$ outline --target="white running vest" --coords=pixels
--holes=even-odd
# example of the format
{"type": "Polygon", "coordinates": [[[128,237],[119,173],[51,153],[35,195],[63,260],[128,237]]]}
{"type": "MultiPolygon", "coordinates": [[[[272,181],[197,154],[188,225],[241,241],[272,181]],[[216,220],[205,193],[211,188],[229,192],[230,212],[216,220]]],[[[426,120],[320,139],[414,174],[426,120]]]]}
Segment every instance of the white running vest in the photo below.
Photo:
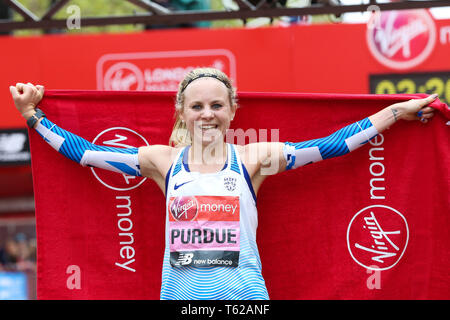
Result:
{"type": "Polygon", "coordinates": [[[162,276],[161,299],[166,300],[182,299],[187,300],[203,299],[214,300],[249,300],[254,299],[263,300],[270,299],[261,272],[261,263],[256,242],[257,216],[256,201],[249,176],[239,157],[234,145],[227,144],[227,162],[221,171],[214,173],[189,172],[188,159],[189,146],[181,149],[166,177],[166,214],[165,247],[162,276]]]}

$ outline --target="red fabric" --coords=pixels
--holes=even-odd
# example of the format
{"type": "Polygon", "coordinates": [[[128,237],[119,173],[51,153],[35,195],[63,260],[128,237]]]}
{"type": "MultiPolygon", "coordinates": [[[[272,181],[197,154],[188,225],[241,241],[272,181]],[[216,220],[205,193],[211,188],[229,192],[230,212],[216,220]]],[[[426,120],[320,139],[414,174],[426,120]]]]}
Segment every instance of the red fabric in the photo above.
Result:
{"type": "MultiPolygon", "coordinates": [[[[429,124],[401,121],[382,133],[383,138],[378,146],[367,145],[349,154],[286,172],[267,179],[258,193],[259,226],[257,236],[265,279],[271,299],[450,299],[449,266],[449,171],[450,157],[447,121],[439,111],[429,124]],[[373,209],[379,223],[395,245],[398,252],[382,237],[386,251],[397,253],[395,257],[384,257],[380,263],[372,260],[378,269],[389,266],[401,255],[397,263],[386,270],[374,272],[357,263],[369,259],[354,247],[356,243],[369,247],[381,233],[371,233],[367,210],[357,215],[363,209],[373,205],[382,206],[373,209]],[[371,199],[371,181],[386,189],[374,191],[382,199],[371,199]],[[406,219],[407,230],[398,214],[384,207],[393,208],[406,219]],[[353,260],[350,249],[356,253],[353,260]]],[[[122,191],[111,189],[100,183],[89,168],[83,168],[55,151],[34,131],[30,132],[37,226],[38,299],[159,299],[164,242],[165,198],[154,182],[147,180],[132,190],[122,191]],[[127,261],[119,255],[129,256],[129,269],[115,265],[127,261]]],[[[270,94],[256,93],[239,93],[240,107],[231,128],[255,129],[259,136],[258,141],[265,141],[263,129],[267,130],[267,140],[277,140],[277,136],[271,136],[271,129],[279,129],[279,141],[297,142],[326,136],[344,126],[364,118],[393,103],[421,95],[270,94]]],[[[66,130],[92,141],[104,130],[114,127],[125,127],[138,132],[151,144],[167,144],[173,124],[174,93],[137,92],[47,91],[41,105],[50,120],[66,130]]],[[[126,183],[121,175],[97,171],[102,180],[115,179],[110,185],[126,183]]],[[[445,111],[446,106],[437,101],[432,105],[445,111]]]]}

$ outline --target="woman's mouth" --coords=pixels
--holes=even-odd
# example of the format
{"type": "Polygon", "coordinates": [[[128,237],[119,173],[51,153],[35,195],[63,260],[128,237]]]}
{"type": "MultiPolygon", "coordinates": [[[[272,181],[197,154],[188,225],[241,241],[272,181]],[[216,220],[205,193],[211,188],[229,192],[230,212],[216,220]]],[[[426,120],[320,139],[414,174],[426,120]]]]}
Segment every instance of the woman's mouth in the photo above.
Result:
{"type": "Polygon", "coordinates": [[[205,131],[213,129],[217,129],[218,127],[218,125],[201,125],[200,128],[204,131],[205,131]]]}

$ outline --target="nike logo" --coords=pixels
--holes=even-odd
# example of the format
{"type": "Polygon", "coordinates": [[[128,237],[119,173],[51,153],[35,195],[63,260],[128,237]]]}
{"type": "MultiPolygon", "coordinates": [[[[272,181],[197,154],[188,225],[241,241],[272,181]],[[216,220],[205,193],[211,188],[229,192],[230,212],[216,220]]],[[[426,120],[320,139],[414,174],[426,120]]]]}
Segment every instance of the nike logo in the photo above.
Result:
{"type": "Polygon", "coordinates": [[[180,184],[179,185],[175,184],[174,189],[176,190],[180,187],[184,185],[193,181],[194,180],[191,180],[180,184]]]}

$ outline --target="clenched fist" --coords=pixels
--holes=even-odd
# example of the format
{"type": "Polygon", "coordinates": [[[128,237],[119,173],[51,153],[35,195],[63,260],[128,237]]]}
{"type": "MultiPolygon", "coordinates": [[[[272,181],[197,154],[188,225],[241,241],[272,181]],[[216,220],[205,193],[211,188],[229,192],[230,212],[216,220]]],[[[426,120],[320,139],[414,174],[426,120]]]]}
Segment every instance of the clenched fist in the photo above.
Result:
{"type": "Polygon", "coordinates": [[[10,91],[12,95],[15,105],[17,109],[26,120],[30,118],[35,112],[35,108],[41,100],[44,94],[44,87],[40,85],[35,86],[30,83],[25,84],[23,83],[17,83],[16,86],[10,86],[10,91]]]}

